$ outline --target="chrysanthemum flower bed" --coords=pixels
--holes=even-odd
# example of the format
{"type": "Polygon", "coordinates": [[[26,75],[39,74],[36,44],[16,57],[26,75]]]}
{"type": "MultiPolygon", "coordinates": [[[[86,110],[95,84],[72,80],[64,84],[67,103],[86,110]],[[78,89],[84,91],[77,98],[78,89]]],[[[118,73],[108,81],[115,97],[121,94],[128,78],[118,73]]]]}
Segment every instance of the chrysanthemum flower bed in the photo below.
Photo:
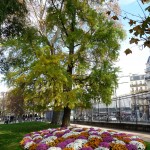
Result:
{"type": "Polygon", "coordinates": [[[24,136],[24,137],[20,143],[23,149],[28,150],[144,150],[146,149],[146,145],[145,145],[143,140],[138,137],[131,134],[121,133],[117,132],[113,130],[107,130],[91,128],[81,128],[75,127],[69,126],[71,127],[63,128],[51,129],[43,130],[35,132],[32,132],[24,136]]]}

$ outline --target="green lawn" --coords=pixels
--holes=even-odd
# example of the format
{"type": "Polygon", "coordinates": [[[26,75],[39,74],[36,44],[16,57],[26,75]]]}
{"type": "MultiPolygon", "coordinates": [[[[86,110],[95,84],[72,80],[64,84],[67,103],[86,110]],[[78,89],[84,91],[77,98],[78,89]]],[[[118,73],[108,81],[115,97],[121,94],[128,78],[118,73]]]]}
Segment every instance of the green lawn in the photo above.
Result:
{"type": "Polygon", "coordinates": [[[145,142],[147,146],[146,150],[150,150],[150,143],[149,142],[145,142]]]}
{"type": "MultiPolygon", "coordinates": [[[[38,131],[44,129],[52,128],[56,128],[58,126],[53,126],[48,123],[42,122],[28,122],[24,123],[10,124],[1,124],[0,127],[0,150],[21,150],[21,146],[20,148],[19,143],[22,139],[24,135],[33,131],[38,131]]],[[[150,150],[150,143],[146,142],[147,148],[146,150],[150,150]]]]}
{"type": "Polygon", "coordinates": [[[24,122],[26,123],[9,124],[1,124],[0,127],[0,150],[21,150],[21,146],[20,148],[19,143],[22,139],[24,135],[33,131],[38,131],[44,129],[52,128],[56,128],[58,126],[53,126],[48,123],[42,122],[24,122]]]}

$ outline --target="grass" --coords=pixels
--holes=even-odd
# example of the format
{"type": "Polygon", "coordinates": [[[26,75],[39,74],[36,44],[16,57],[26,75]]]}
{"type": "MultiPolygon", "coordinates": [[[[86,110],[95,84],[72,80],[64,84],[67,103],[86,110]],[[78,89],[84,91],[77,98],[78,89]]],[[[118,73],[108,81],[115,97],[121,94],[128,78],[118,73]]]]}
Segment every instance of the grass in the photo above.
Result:
{"type": "Polygon", "coordinates": [[[55,128],[59,126],[54,126],[53,124],[53,126],[48,123],[42,122],[24,122],[26,123],[9,124],[1,124],[0,127],[0,150],[19,150],[23,149],[19,146],[19,143],[22,139],[24,135],[33,131],[38,131],[44,129],[51,128],[55,128]]]}
{"type": "Polygon", "coordinates": [[[150,150],[150,142],[145,142],[147,147],[146,150],[150,150]]]}
{"type": "MultiPolygon", "coordinates": [[[[23,149],[19,146],[19,142],[21,141],[25,134],[29,133],[33,131],[38,131],[44,129],[51,128],[55,128],[59,126],[54,126],[53,124],[53,126],[48,123],[42,122],[24,122],[26,123],[9,124],[1,124],[0,127],[0,150],[19,150],[23,149]]],[[[145,142],[147,146],[146,150],[150,150],[150,142],[145,142]]]]}

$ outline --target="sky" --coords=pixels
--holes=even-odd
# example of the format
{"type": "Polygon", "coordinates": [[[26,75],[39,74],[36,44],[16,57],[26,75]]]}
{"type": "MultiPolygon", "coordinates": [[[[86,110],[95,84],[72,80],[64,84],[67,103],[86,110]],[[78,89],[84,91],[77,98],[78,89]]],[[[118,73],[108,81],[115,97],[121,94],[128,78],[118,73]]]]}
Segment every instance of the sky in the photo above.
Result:
{"type": "MultiPolygon", "coordinates": [[[[119,57],[117,63],[116,61],[116,66],[120,67],[121,72],[119,76],[122,76],[132,74],[144,74],[145,68],[146,68],[146,64],[148,57],[149,55],[150,57],[150,50],[147,48],[145,48],[141,50],[138,46],[129,44],[129,39],[130,35],[129,35],[128,31],[130,28],[129,23],[128,25],[128,20],[122,20],[122,25],[123,23],[124,30],[126,30],[127,34],[126,40],[124,40],[121,44],[120,56],[119,57]],[[128,48],[131,48],[132,50],[132,54],[127,55],[123,52],[128,48]]],[[[127,14],[124,13],[127,12],[138,15],[143,16],[143,13],[141,9],[136,0],[119,0],[119,3],[122,10],[122,15],[126,15],[130,17],[134,17],[127,14]]],[[[125,81],[129,82],[130,81],[126,78],[120,78],[120,89],[118,89],[118,93],[116,94],[125,94],[129,92],[129,85],[122,83],[125,81]]],[[[7,87],[4,83],[0,83],[0,92],[4,92],[7,91],[8,88],[7,87]]],[[[2,77],[0,74],[0,78],[2,77]]],[[[144,6],[142,5],[141,5],[142,7],[144,6]]],[[[139,1],[141,0],[138,0],[139,1]]]]}
{"type": "MultiPolygon", "coordinates": [[[[121,43],[121,49],[119,58],[117,64],[116,62],[116,66],[120,67],[121,72],[120,72],[119,76],[120,76],[119,82],[119,86],[116,93],[117,93],[117,96],[127,94],[131,93],[130,92],[130,79],[127,77],[126,76],[134,74],[145,74],[146,64],[147,60],[150,55],[150,50],[147,48],[142,49],[136,45],[132,44],[129,44],[129,41],[130,35],[128,31],[130,28],[129,23],[128,25],[128,20],[122,20],[123,26],[126,31],[127,36],[125,40],[121,43]],[[126,55],[124,52],[125,48],[126,49],[129,48],[132,50],[132,54],[126,55]]],[[[142,10],[137,2],[137,0],[119,0],[119,3],[121,7],[122,13],[123,16],[127,15],[129,17],[133,17],[131,18],[137,19],[137,17],[134,17],[128,14],[125,14],[125,12],[128,12],[134,14],[138,16],[142,16],[144,15],[142,11],[142,10]]],[[[143,7],[143,5],[140,3],[142,7],[143,7]]],[[[145,7],[148,5],[144,6],[144,8],[145,7]]],[[[138,0],[139,2],[141,1],[139,0],[138,0]]]]}
{"type": "MultiPolygon", "coordinates": [[[[125,42],[124,40],[121,44],[121,49],[120,53],[119,60],[117,63],[118,67],[119,65],[122,71],[122,74],[139,74],[144,73],[144,70],[146,66],[145,64],[146,64],[148,57],[150,54],[150,50],[147,48],[141,49],[141,47],[139,47],[133,44],[129,44],[129,38],[130,36],[128,31],[130,28],[130,27],[128,23],[130,21],[126,20],[122,20],[123,26],[126,31],[127,36],[125,42]],[[127,55],[127,57],[123,50],[127,49],[128,48],[132,49],[132,54],[127,55]]],[[[140,7],[137,2],[137,0],[119,0],[120,5],[122,10],[122,15],[125,16],[126,14],[123,12],[126,11],[130,13],[135,14],[138,16],[143,16],[143,13],[140,7]]],[[[132,18],[134,17],[128,14],[127,14],[128,17],[132,17],[132,18]]],[[[137,17],[134,18],[137,19],[137,17]]],[[[143,6],[142,4],[141,6],[143,6]]]]}

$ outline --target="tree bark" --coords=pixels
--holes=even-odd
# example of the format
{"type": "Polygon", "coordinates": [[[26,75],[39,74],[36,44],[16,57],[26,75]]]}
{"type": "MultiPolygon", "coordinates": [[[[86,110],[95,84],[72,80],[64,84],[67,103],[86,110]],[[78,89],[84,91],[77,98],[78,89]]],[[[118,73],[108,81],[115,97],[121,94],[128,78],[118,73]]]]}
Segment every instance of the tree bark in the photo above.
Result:
{"type": "Polygon", "coordinates": [[[53,113],[52,120],[51,124],[55,124],[56,125],[60,124],[60,117],[61,111],[55,111],[54,109],[53,113]]]}
{"type": "MultiPolygon", "coordinates": [[[[74,53],[75,45],[74,47],[75,42],[74,37],[73,39],[71,35],[75,32],[76,20],[76,10],[74,9],[73,8],[70,12],[72,16],[71,19],[70,29],[70,33],[65,34],[69,37],[70,36],[71,36],[71,40],[68,42],[70,42],[69,45],[69,60],[70,64],[69,62],[67,69],[67,73],[71,76],[69,77],[72,77],[74,66],[74,58],[72,58],[72,57],[74,53]]],[[[65,108],[64,106],[64,114],[62,120],[62,125],[60,126],[65,127],[66,127],[70,125],[70,120],[71,110],[68,106],[68,104],[65,108]]],[[[71,86],[70,86],[66,88],[63,89],[66,90],[68,92],[72,90],[72,83],[71,86]]],[[[72,5],[73,7],[73,2],[72,5]]]]}
{"type": "Polygon", "coordinates": [[[62,123],[61,127],[66,127],[70,125],[70,121],[71,109],[67,106],[68,107],[64,107],[64,113],[62,121],[62,123]]]}

